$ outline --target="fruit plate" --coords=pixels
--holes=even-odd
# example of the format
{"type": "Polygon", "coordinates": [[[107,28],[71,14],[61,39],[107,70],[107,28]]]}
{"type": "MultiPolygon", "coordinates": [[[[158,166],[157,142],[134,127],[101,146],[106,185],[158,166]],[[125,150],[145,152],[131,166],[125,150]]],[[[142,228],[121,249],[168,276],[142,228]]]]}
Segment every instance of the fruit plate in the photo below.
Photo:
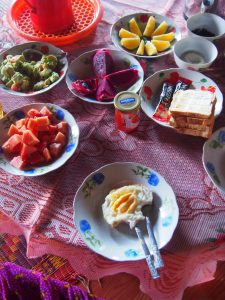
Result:
{"type": "Polygon", "coordinates": [[[34,177],[35,176],[43,175],[57,169],[63,165],[74,153],[78,145],[79,135],[79,129],[77,124],[73,116],[66,110],[54,104],[38,103],[34,103],[36,104],[31,104],[15,109],[4,116],[0,121],[0,168],[9,173],[15,175],[34,177]],[[8,135],[7,135],[10,125],[15,123],[16,121],[24,118],[30,109],[35,109],[39,110],[45,106],[55,114],[57,121],[66,121],[69,126],[68,138],[66,146],[64,151],[61,156],[49,164],[31,168],[26,170],[21,170],[14,167],[10,164],[10,159],[4,153],[2,147],[3,143],[8,139],[8,135]]]}
{"type": "Polygon", "coordinates": [[[201,73],[196,71],[186,69],[174,68],[169,69],[161,70],[149,77],[145,80],[142,87],[140,91],[141,101],[141,106],[146,115],[159,124],[163,126],[174,128],[167,122],[163,122],[153,117],[155,111],[159,102],[161,92],[164,81],[172,76],[180,76],[188,79],[192,81],[190,88],[193,89],[204,89],[213,91],[215,93],[217,100],[215,110],[215,116],[217,117],[221,112],[223,104],[223,96],[218,86],[213,80],[201,73]]]}
{"type": "MultiPolygon", "coordinates": [[[[172,52],[173,50],[174,45],[177,41],[181,39],[181,32],[179,28],[175,22],[171,19],[165,16],[160,15],[155,13],[135,13],[133,14],[127,15],[121,18],[115,22],[111,28],[110,35],[113,42],[115,46],[129,54],[133,55],[140,58],[155,58],[163,56],[168,54],[172,52]],[[168,29],[167,27],[166,33],[173,32],[175,36],[174,37],[173,41],[171,41],[171,47],[164,51],[160,52],[157,53],[159,54],[149,56],[145,53],[144,55],[140,55],[136,54],[137,50],[137,48],[133,50],[129,50],[125,48],[121,45],[121,39],[119,36],[119,32],[121,28],[123,28],[129,31],[129,24],[128,26],[129,21],[134,17],[136,21],[142,33],[143,33],[144,30],[146,26],[148,20],[152,15],[155,19],[155,23],[157,27],[160,24],[164,21],[168,24],[168,29]]],[[[150,40],[152,39],[150,38],[144,38],[145,41],[150,40]]],[[[140,38],[143,39],[143,37],[140,38]]]]}
{"type": "MultiPolygon", "coordinates": [[[[72,84],[75,80],[92,78],[96,77],[94,74],[92,64],[92,59],[94,55],[98,49],[94,49],[96,50],[89,51],[82,54],[70,63],[66,76],[66,82],[69,89],[74,95],[87,102],[97,104],[108,105],[113,104],[113,101],[103,102],[97,101],[97,99],[89,96],[85,96],[80,93],[73,88],[72,84]]],[[[144,76],[144,72],[139,62],[135,58],[130,55],[120,51],[112,49],[108,49],[111,53],[114,64],[115,71],[123,70],[129,68],[135,68],[138,72],[138,77],[136,82],[126,90],[137,93],[140,89],[143,83],[144,76]]]]}
{"type": "MultiPolygon", "coordinates": [[[[106,196],[112,189],[131,184],[144,184],[153,192],[153,205],[142,207],[143,214],[150,217],[157,242],[159,248],[164,247],[170,240],[177,225],[179,213],[175,195],[171,187],[160,174],[150,168],[134,162],[117,162],[104,166],[90,174],[83,182],[77,192],[74,199],[74,222],[83,240],[87,246],[97,253],[110,259],[117,261],[133,261],[143,259],[145,256],[134,229],[132,231],[127,224],[121,224],[114,228],[107,224],[103,217],[102,206],[106,196]]],[[[147,243],[149,242],[144,220],[138,223],[142,231],[147,243]]]]}
{"type": "Polygon", "coordinates": [[[225,192],[225,171],[224,167],[225,159],[225,127],[222,127],[213,133],[211,137],[204,143],[202,159],[204,168],[211,180],[214,184],[216,186],[223,192],[225,192]]]}
{"type": "Polygon", "coordinates": [[[52,54],[58,57],[59,66],[57,72],[59,75],[59,79],[52,83],[46,87],[36,91],[32,90],[26,91],[25,92],[13,90],[6,86],[5,83],[0,80],[0,89],[8,93],[18,96],[35,96],[37,95],[48,91],[58,84],[65,76],[68,67],[68,63],[66,55],[66,52],[48,43],[40,42],[27,42],[29,43],[25,43],[14,46],[12,48],[8,49],[0,54],[0,65],[5,60],[7,55],[21,55],[24,50],[34,50],[39,51],[44,54],[52,54]]]}

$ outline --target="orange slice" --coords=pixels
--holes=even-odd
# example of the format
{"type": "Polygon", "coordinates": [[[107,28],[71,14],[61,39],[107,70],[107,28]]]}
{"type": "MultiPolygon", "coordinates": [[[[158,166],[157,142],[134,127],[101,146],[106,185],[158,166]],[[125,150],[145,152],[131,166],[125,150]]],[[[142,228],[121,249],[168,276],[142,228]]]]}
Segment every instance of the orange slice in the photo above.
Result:
{"type": "Polygon", "coordinates": [[[175,36],[176,35],[172,32],[171,32],[169,33],[168,33],[160,35],[156,35],[152,37],[154,40],[160,40],[169,41],[169,42],[173,40],[175,36]]]}
{"type": "Polygon", "coordinates": [[[122,38],[120,42],[122,46],[130,50],[136,49],[139,45],[140,43],[140,39],[139,37],[137,38],[122,38]]]}
{"type": "Polygon", "coordinates": [[[131,32],[137,34],[140,38],[142,35],[142,33],[135,19],[136,18],[132,18],[129,22],[129,28],[131,32]]]}
{"type": "Polygon", "coordinates": [[[143,33],[143,35],[147,37],[151,37],[152,34],[155,28],[155,18],[152,16],[150,16],[147,23],[143,33]]]}
{"type": "Polygon", "coordinates": [[[119,37],[122,38],[133,38],[138,37],[138,35],[127,30],[123,28],[121,28],[119,32],[119,37]]]}
{"type": "Polygon", "coordinates": [[[147,43],[145,45],[145,50],[148,56],[150,56],[156,54],[157,54],[157,49],[154,44],[149,41],[147,41],[147,43]]]}
{"type": "Polygon", "coordinates": [[[169,41],[155,40],[150,41],[152,42],[152,45],[153,43],[156,48],[157,50],[158,51],[160,52],[165,50],[169,48],[170,48],[171,45],[169,41]]]}
{"type": "Polygon", "coordinates": [[[152,36],[164,34],[167,30],[168,26],[169,25],[165,22],[167,21],[162,21],[164,22],[161,22],[159,26],[153,31],[152,36]]]}
{"type": "Polygon", "coordinates": [[[145,45],[144,40],[141,40],[140,44],[136,53],[136,54],[140,55],[144,55],[145,47],[145,45]]]}

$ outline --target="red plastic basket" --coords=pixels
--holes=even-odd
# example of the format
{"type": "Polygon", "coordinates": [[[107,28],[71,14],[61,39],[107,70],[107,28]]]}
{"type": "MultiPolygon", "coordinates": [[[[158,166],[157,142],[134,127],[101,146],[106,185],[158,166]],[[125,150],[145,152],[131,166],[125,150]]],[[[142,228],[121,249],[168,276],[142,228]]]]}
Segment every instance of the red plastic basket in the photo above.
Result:
{"type": "Polygon", "coordinates": [[[13,3],[7,13],[7,20],[12,29],[16,31],[19,35],[29,40],[36,41],[42,41],[51,43],[57,46],[67,45],[82,39],[90,34],[96,27],[100,21],[102,17],[103,13],[103,9],[100,0],[72,0],[72,6],[74,14],[74,24],[70,28],[59,34],[48,34],[35,30],[31,22],[30,13],[30,9],[26,2],[22,0],[18,0],[13,3]]]}

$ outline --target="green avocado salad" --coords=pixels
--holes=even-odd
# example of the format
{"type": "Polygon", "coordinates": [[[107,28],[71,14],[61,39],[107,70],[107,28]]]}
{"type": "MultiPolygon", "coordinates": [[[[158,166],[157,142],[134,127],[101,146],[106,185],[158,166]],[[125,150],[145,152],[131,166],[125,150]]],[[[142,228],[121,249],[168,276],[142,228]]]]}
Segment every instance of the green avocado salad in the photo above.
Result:
{"type": "Polygon", "coordinates": [[[5,60],[1,62],[0,67],[0,78],[5,85],[12,90],[17,91],[23,92],[30,91],[37,91],[43,89],[47,87],[59,79],[59,73],[58,75],[59,66],[59,62],[56,56],[52,54],[45,55],[44,53],[38,61],[32,60],[28,61],[23,54],[19,55],[7,55],[5,60]]]}

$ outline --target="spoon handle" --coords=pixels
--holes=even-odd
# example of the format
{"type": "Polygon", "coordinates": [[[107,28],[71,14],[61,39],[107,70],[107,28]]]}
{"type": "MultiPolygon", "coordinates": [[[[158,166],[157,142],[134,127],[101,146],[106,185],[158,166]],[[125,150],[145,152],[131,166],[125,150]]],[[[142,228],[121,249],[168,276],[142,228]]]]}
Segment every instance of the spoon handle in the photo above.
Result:
{"type": "Polygon", "coordinates": [[[155,266],[150,253],[147,246],[143,235],[141,231],[138,227],[135,227],[135,230],[139,240],[141,243],[143,250],[145,254],[146,261],[148,265],[149,269],[153,279],[156,279],[160,277],[160,276],[155,266]]]}
{"type": "Polygon", "coordinates": [[[164,266],[164,262],[163,261],[157,244],[153,231],[150,219],[149,217],[146,217],[146,225],[149,238],[149,250],[151,254],[152,254],[154,258],[154,262],[155,268],[160,268],[164,266]]]}

